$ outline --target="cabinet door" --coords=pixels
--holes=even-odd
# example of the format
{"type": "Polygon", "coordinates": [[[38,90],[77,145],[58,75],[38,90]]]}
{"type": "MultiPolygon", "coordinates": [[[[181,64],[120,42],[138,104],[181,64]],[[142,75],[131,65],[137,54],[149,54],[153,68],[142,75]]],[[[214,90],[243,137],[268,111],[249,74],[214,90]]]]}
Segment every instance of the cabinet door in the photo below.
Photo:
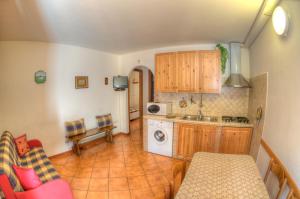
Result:
{"type": "Polygon", "coordinates": [[[176,57],[176,53],[162,53],[156,55],[155,77],[155,84],[156,92],[176,92],[177,90],[177,80],[176,57]]]}
{"type": "Polygon", "coordinates": [[[199,90],[199,76],[200,72],[199,57],[198,58],[199,54],[197,51],[192,51],[188,52],[178,52],[177,55],[177,60],[178,80],[178,91],[181,92],[198,92],[199,90]]]}
{"type": "Polygon", "coordinates": [[[186,159],[191,159],[194,153],[195,149],[194,145],[196,132],[196,126],[192,124],[179,124],[178,140],[177,149],[177,155],[186,159]]]}
{"type": "Polygon", "coordinates": [[[202,69],[200,73],[201,78],[200,85],[200,92],[205,93],[220,93],[221,89],[221,73],[220,58],[220,54],[219,50],[215,50],[213,51],[199,51],[199,57],[200,61],[202,64],[202,69]]]}
{"type": "Polygon", "coordinates": [[[198,125],[197,138],[194,140],[196,141],[195,146],[196,150],[195,152],[201,151],[204,152],[217,152],[217,128],[216,126],[212,126],[198,125]]]}
{"type": "Polygon", "coordinates": [[[252,133],[252,129],[250,128],[237,128],[227,127],[223,127],[222,131],[220,147],[220,151],[221,153],[238,154],[248,154],[249,152],[251,139],[252,133]]]}

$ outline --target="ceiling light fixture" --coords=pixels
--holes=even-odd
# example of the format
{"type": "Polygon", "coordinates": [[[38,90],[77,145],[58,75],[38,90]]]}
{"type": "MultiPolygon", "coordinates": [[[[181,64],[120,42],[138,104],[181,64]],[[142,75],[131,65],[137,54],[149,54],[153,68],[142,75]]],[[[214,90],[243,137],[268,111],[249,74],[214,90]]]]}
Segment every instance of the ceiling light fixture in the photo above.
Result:
{"type": "Polygon", "coordinates": [[[272,19],[273,26],[276,33],[281,36],[287,36],[288,29],[289,25],[289,18],[287,12],[280,6],[277,6],[273,12],[272,19]]]}

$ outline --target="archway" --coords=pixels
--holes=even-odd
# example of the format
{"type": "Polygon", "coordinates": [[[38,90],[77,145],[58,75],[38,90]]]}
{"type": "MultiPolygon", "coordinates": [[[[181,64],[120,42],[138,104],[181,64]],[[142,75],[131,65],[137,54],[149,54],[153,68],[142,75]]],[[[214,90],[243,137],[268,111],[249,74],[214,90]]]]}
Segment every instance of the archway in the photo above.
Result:
{"type": "Polygon", "coordinates": [[[129,81],[128,88],[128,115],[129,121],[128,119],[129,132],[133,141],[137,143],[142,144],[143,138],[142,140],[143,134],[143,116],[147,111],[147,102],[150,102],[154,100],[154,77],[152,71],[148,67],[142,66],[135,66],[130,72],[128,76],[129,81]]]}

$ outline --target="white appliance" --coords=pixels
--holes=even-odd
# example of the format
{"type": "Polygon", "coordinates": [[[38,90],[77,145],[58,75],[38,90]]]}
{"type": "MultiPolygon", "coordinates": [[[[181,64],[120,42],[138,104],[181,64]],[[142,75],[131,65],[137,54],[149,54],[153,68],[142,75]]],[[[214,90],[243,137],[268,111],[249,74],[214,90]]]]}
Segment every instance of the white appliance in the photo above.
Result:
{"type": "Polygon", "coordinates": [[[166,156],[172,157],[172,153],[173,135],[173,122],[164,121],[156,120],[150,120],[149,118],[148,123],[148,151],[154,153],[166,156]]]}
{"type": "Polygon", "coordinates": [[[168,102],[164,103],[160,103],[151,102],[147,103],[147,114],[159,115],[163,115],[165,116],[171,113],[172,113],[172,104],[168,102]]]}

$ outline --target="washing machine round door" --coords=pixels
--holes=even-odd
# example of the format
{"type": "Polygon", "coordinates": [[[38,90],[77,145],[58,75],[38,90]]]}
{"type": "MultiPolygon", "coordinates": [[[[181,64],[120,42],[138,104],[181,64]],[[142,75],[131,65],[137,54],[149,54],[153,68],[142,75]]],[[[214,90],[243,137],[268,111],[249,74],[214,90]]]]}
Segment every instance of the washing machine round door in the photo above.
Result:
{"type": "Polygon", "coordinates": [[[154,138],[155,140],[158,144],[162,144],[166,142],[167,140],[167,134],[163,131],[159,129],[158,129],[154,132],[153,136],[154,134],[154,138]]]}

